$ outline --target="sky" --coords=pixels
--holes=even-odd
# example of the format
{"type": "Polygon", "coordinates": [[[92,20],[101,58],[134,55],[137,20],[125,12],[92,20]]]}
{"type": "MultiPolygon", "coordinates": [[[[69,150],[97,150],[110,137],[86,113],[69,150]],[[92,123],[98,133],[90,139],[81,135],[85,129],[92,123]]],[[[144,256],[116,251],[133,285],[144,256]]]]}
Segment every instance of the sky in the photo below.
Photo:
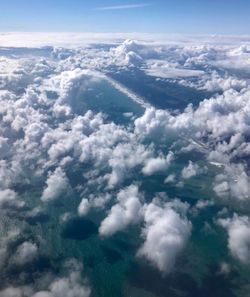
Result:
{"type": "Polygon", "coordinates": [[[16,31],[69,32],[134,32],[157,33],[211,34],[248,34],[250,30],[250,20],[249,16],[250,6],[250,0],[144,0],[65,0],[27,0],[23,1],[19,0],[0,0],[0,32],[16,31]]]}

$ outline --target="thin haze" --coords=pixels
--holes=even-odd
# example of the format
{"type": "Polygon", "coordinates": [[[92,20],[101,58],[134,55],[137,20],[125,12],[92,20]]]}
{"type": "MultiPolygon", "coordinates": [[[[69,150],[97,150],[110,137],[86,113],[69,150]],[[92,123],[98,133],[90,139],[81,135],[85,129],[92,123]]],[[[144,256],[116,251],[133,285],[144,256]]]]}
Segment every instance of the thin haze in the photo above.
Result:
{"type": "Polygon", "coordinates": [[[107,6],[97,7],[96,10],[119,10],[128,9],[143,8],[147,6],[153,5],[149,3],[142,3],[140,4],[129,4],[121,5],[107,6]]]}

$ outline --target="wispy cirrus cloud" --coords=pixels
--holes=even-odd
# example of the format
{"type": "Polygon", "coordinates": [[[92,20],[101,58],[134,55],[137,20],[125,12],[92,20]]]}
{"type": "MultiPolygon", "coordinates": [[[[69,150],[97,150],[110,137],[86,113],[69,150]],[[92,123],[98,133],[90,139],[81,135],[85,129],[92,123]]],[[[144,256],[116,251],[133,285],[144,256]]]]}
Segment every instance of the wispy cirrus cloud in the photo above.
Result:
{"type": "Polygon", "coordinates": [[[149,6],[153,5],[151,4],[153,3],[136,3],[134,4],[128,4],[120,5],[108,6],[96,7],[95,10],[119,10],[130,9],[143,8],[149,6]]]}

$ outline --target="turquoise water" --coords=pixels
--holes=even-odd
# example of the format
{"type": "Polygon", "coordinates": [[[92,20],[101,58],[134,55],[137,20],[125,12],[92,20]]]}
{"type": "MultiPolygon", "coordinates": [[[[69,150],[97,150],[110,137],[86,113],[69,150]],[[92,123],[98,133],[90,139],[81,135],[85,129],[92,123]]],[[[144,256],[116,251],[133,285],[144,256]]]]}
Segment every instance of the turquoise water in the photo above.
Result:
{"type": "Polygon", "coordinates": [[[78,113],[83,112],[88,110],[92,110],[96,112],[102,112],[107,116],[107,120],[112,121],[117,124],[122,124],[127,125],[130,121],[133,116],[140,117],[144,112],[144,108],[131,99],[127,95],[116,89],[106,80],[101,80],[97,82],[90,82],[88,87],[78,94],[77,103],[74,110],[78,113]]]}

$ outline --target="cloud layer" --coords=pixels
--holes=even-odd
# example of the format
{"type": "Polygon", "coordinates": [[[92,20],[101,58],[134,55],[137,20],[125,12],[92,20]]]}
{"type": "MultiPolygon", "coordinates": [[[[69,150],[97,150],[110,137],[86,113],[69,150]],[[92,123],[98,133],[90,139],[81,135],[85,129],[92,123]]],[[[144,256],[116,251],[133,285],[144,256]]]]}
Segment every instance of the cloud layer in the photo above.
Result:
{"type": "MultiPolygon", "coordinates": [[[[42,257],[50,257],[45,246],[51,244],[31,230],[42,230],[41,225],[52,219],[57,235],[73,221],[82,225],[90,221],[97,229],[91,236],[105,244],[120,236],[125,238],[131,232],[138,237],[132,255],[137,262],[144,261],[159,270],[165,277],[174,270],[180,271],[177,258],[185,255],[186,246],[193,240],[192,233],[208,236],[208,229],[217,235],[218,222],[228,241],[229,256],[249,267],[249,228],[250,183],[249,164],[250,110],[249,95],[250,50],[246,39],[203,38],[203,43],[190,38],[186,43],[179,40],[149,40],[149,36],[143,40],[107,41],[108,36],[97,45],[92,42],[78,48],[52,47],[31,49],[1,48],[4,53],[0,60],[0,119],[0,214],[6,230],[1,234],[0,253],[0,265],[5,276],[14,268],[24,271],[26,266],[35,267],[42,257]],[[141,79],[141,90],[152,85],[155,92],[170,86],[177,92],[179,88],[205,95],[200,101],[175,110],[158,108],[135,91],[136,87],[130,82],[138,75],[141,79]],[[116,105],[108,99],[117,95],[116,105]],[[200,232],[201,225],[206,227],[207,234],[200,232]],[[54,215],[53,206],[59,212],[54,215]],[[20,225],[20,229],[13,228],[20,225]]],[[[35,270],[31,275],[35,280],[33,285],[21,279],[15,282],[11,277],[9,283],[5,278],[0,292],[0,296],[58,297],[63,294],[69,296],[90,296],[90,288],[82,272],[81,261],[74,260],[65,266],[60,262],[60,275],[56,275],[51,267],[46,275],[35,270]]],[[[7,34],[5,42],[11,37],[7,34]]],[[[192,249],[192,241],[188,248],[192,249]]]]}

